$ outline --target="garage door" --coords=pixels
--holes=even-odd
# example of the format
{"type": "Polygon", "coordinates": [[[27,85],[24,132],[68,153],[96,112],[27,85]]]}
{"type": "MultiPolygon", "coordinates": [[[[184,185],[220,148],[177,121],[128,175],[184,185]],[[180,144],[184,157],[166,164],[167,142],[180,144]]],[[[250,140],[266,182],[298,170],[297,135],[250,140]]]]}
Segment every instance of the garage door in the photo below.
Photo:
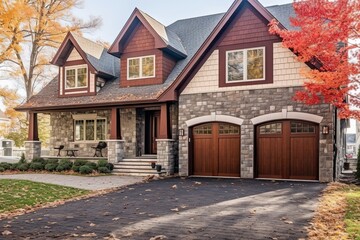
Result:
{"type": "Polygon", "coordinates": [[[239,126],[226,123],[208,123],[197,126],[192,129],[192,172],[194,175],[207,176],[219,176],[240,177],[240,128],[239,126]]]}
{"type": "Polygon", "coordinates": [[[257,178],[263,178],[299,179],[310,180],[318,180],[318,146],[319,142],[318,137],[318,126],[312,123],[292,120],[294,121],[280,121],[268,123],[257,126],[256,133],[257,142],[256,147],[256,156],[257,178]]]}

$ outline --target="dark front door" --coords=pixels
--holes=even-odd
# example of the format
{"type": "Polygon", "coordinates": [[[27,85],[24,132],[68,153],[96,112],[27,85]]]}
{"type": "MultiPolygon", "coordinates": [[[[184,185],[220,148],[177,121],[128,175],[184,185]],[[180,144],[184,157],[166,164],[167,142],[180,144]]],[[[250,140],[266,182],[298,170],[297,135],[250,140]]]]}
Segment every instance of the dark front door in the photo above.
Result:
{"type": "Polygon", "coordinates": [[[194,175],[209,176],[219,176],[240,177],[240,127],[235,125],[224,123],[207,123],[194,127],[192,130],[192,158],[193,164],[192,170],[194,175]]]}
{"type": "Polygon", "coordinates": [[[145,125],[145,146],[146,154],[156,154],[157,152],[157,144],[156,139],[157,139],[159,135],[160,125],[160,111],[148,111],[146,112],[145,125]]]}
{"type": "Polygon", "coordinates": [[[318,126],[312,123],[294,120],[287,120],[285,121],[279,121],[263,124],[257,127],[256,132],[257,141],[256,148],[256,155],[257,177],[262,178],[296,179],[313,180],[318,180],[318,126]]]}

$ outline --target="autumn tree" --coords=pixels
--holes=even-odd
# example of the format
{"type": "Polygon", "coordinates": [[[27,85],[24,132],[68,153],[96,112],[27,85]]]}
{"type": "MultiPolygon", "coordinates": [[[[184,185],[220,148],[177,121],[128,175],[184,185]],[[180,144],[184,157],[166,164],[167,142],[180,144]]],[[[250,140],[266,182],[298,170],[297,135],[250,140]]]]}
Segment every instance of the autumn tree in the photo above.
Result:
{"type": "Polygon", "coordinates": [[[49,81],[55,74],[48,71],[47,66],[54,51],[60,44],[68,31],[72,31],[80,33],[82,30],[96,28],[100,23],[100,18],[93,18],[88,22],[84,22],[74,16],[71,11],[72,9],[80,4],[80,0],[0,0],[0,65],[5,66],[1,71],[3,76],[6,72],[8,78],[20,78],[24,86],[27,101],[34,93],[34,91],[42,81],[49,81]]]}
{"type": "Polygon", "coordinates": [[[290,20],[294,28],[290,30],[283,29],[275,20],[270,23],[270,32],[279,35],[283,40],[284,47],[292,49],[298,56],[299,61],[312,63],[319,67],[302,73],[309,79],[305,83],[305,90],[297,92],[294,98],[298,101],[308,104],[317,104],[321,102],[329,103],[338,108],[340,117],[345,118],[355,118],[360,119],[360,112],[351,106],[360,108],[360,93],[358,92],[360,80],[360,61],[359,49],[360,27],[360,1],[356,0],[295,0],[293,4],[296,16],[290,20]]]}

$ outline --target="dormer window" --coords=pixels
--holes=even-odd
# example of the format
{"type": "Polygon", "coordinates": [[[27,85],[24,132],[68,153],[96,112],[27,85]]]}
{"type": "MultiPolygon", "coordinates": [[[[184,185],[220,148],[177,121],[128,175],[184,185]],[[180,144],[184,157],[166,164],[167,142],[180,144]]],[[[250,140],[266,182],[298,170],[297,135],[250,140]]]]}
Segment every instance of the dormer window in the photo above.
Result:
{"type": "Polygon", "coordinates": [[[65,89],[84,88],[86,88],[88,85],[88,74],[87,65],[80,65],[82,66],[66,67],[65,70],[65,89]]]}
{"type": "Polygon", "coordinates": [[[153,56],[147,56],[132,58],[128,58],[127,61],[127,79],[130,80],[146,78],[154,78],[155,76],[155,55],[151,55],[153,56]]]}

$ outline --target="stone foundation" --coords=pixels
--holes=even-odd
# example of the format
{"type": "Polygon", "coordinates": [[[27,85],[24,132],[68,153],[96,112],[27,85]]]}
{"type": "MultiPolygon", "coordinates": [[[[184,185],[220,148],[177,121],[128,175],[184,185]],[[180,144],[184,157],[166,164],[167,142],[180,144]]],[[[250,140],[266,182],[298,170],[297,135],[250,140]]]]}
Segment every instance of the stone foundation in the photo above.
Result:
{"type": "Polygon", "coordinates": [[[161,168],[166,171],[166,175],[172,175],[174,174],[175,164],[175,141],[171,139],[157,139],[157,164],[159,164],[163,167],[161,168]]]}
{"type": "Polygon", "coordinates": [[[125,152],[124,151],[125,141],[121,140],[108,140],[107,143],[108,144],[107,148],[108,152],[107,157],[108,155],[108,162],[116,164],[124,159],[125,152]]]}
{"type": "Polygon", "coordinates": [[[30,161],[34,159],[35,158],[40,158],[41,156],[41,142],[39,141],[26,141],[25,144],[25,159],[28,161],[30,161]]]}

